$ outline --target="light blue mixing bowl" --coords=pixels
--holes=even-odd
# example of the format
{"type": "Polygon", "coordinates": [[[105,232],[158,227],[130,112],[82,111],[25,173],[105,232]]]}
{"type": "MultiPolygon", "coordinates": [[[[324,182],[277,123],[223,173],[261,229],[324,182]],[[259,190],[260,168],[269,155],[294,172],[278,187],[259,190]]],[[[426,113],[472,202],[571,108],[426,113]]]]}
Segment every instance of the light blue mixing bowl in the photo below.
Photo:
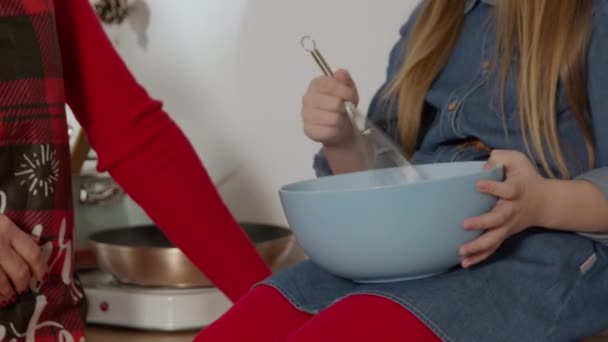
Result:
{"type": "Polygon", "coordinates": [[[415,167],[426,180],[420,182],[396,185],[379,185],[378,181],[394,179],[396,172],[403,172],[398,169],[382,169],[321,178],[288,185],[280,189],[280,197],[288,221],[297,239],[311,260],[333,274],[362,283],[388,282],[429,277],[446,271],[460,262],[458,250],[461,245],[479,236],[478,232],[466,232],[462,226],[464,220],[490,211],[496,203],[496,198],[479,193],[476,189],[476,183],[481,179],[503,180],[503,170],[499,168],[483,171],[483,161],[420,165],[415,167]]]}

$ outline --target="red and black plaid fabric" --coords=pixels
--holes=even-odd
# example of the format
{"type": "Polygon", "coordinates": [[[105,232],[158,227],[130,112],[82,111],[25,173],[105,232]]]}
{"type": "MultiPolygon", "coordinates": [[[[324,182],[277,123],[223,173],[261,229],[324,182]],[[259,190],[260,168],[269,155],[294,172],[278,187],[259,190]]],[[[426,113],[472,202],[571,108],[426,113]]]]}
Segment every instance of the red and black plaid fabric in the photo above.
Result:
{"type": "Polygon", "coordinates": [[[32,284],[30,293],[19,297],[15,305],[0,309],[0,341],[82,341],[84,300],[82,287],[72,277],[73,253],[72,234],[73,220],[71,182],[69,163],[69,146],[61,65],[52,0],[0,0],[0,213],[4,213],[25,231],[37,237],[49,264],[49,279],[42,284],[32,284]]]}

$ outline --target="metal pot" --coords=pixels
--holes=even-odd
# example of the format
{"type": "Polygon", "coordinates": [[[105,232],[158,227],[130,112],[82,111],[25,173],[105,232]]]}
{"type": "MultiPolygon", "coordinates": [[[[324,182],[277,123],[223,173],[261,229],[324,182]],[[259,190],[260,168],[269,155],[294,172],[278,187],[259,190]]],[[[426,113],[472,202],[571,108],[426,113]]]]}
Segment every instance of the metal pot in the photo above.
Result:
{"type": "MultiPolygon", "coordinates": [[[[100,268],[111,274],[119,281],[126,284],[151,287],[170,287],[177,288],[208,287],[213,285],[188,259],[179,249],[174,246],[156,226],[147,225],[139,227],[111,230],[96,233],[90,236],[90,242],[100,268]]],[[[295,240],[290,230],[285,228],[268,225],[246,223],[241,225],[266,263],[274,270],[281,268],[288,259],[294,245],[295,240]]]]}

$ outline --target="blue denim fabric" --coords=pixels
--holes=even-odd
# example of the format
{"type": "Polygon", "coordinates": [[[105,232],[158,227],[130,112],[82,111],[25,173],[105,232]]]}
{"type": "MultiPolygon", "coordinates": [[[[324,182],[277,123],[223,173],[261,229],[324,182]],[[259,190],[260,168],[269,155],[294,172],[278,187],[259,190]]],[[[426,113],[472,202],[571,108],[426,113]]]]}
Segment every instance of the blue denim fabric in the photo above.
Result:
{"type": "Polygon", "coordinates": [[[516,236],[506,241],[499,251],[487,261],[472,269],[457,269],[431,278],[384,284],[359,284],[334,276],[310,261],[304,262],[292,268],[274,275],[263,283],[277,289],[300,310],[313,314],[317,313],[345,297],[362,294],[382,296],[400,304],[418,317],[444,341],[481,342],[573,342],[598,333],[608,327],[608,247],[576,234],[553,232],[537,229],[516,236]]]}

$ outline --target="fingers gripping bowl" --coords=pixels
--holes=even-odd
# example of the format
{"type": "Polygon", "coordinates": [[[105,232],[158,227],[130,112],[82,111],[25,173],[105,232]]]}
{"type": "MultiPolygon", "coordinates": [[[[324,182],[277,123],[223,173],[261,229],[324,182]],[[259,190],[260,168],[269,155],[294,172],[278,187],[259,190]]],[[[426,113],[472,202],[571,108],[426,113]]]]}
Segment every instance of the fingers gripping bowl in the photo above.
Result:
{"type": "Polygon", "coordinates": [[[460,260],[458,250],[461,245],[479,236],[479,232],[466,231],[461,227],[464,220],[490,211],[496,203],[496,198],[480,193],[476,190],[476,183],[481,180],[503,180],[503,169],[483,170],[483,161],[421,165],[415,167],[425,180],[406,184],[378,185],[378,179],[394,179],[398,168],[375,170],[321,178],[287,185],[280,190],[281,201],[288,221],[297,239],[313,262],[335,275],[363,283],[395,281],[422,278],[442,273],[459,264],[460,260]]]}

